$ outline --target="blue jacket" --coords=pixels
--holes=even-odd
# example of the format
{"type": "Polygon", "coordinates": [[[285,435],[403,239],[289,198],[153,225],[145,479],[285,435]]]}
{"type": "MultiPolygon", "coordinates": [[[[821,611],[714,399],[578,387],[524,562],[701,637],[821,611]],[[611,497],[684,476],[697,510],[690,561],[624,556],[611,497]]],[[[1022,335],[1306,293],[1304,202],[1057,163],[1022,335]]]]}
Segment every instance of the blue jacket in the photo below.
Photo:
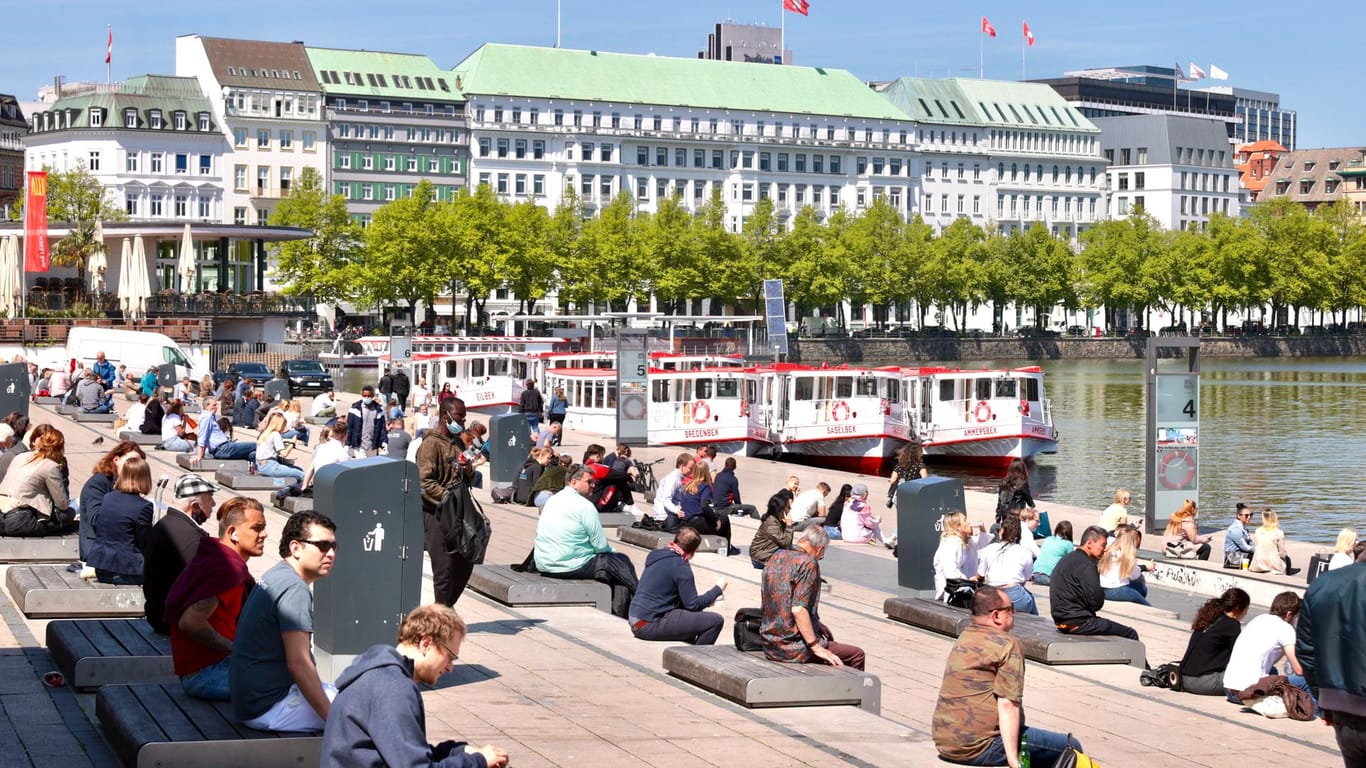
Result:
{"type": "Polygon", "coordinates": [[[699,596],[696,590],[694,577],[690,564],[677,552],[671,548],[655,549],[648,556],[628,613],[630,618],[636,620],[653,621],[672,610],[680,609],[697,612],[710,607],[721,594],[721,590],[717,585],[699,596]]]}
{"type": "Polygon", "coordinates": [[[714,478],[712,494],[713,498],[718,505],[724,505],[728,504],[737,505],[742,504],[738,481],[733,470],[723,469],[714,478]]]}
{"type": "Polygon", "coordinates": [[[567,411],[568,403],[566,399],[556,395],[552,395],[548,405],[547,412],[549,414],[565,415],[567,411]]]}
{"type": "Polygon", "coordinates": [[[339,692],[332,704],[323,734],[321,768],[378,768],[382,766],[409,768],[428,766],[435,768],[488,768],[483,755],[466,753],[464,742],[447,741],[437,745],[427,744],[424,703],[413,677],[413,662],[400,654],[392,646],[378,645],[370,648],[350,665],[336,682],[339,692]]]}
{"type": "Polygon", "coordinates": [[[150,398],[155,397],[159,383],[156,373],[149,371],[142,376],[140,383],[140,388],[143,394],[145,394],[150,398]]]}
{"type": "Polygon", "coordinates": [[[114,490],[105,494],[101,501],[95,529],[95,538],[89,551],[87,564],[94,568],[126,576],[142,577],[144,568],[143,555],[152,526],[153,504],[143,497],[114,490]]]}
{"type": "Polygon", "coordinates": [[[1366,661],[1360,650],[1360,628],[1366,625],[1366,564],[1355,563],[1318,576],[1305,592],[1304,601],[1296,626],[1296,655],[1302,666],[1305,678],[1323,710],[1348,713],[1366,718],[1366,661]]]}
{"type": "Polygon", "coordinates": [[[385,446],[387,438],[387,430],[384,407],[377,402],[366,403],[359,399],[351,407],[347,421],[348,431],[346,445],[352,448],[381,449],[385,446]],[[362,446],[363,426],[364,421],[375,421],[372,438],[373,444],[366,446],[362,446]]]}
{"type": "Polygon", "coordinates": [[[102,361],[98,361],[91,367],[95,374],[103,381],[105,388],[113,388],[117,373],[113,364],[107,360],[102,361]]]}
{"type": "Polygon", "coordinates": [[[1238,551],[1251,555],[1254,550],[1254,545],[1246,529],[1241,520],[1235,520],[1227,530],[1224,546],[1225,553],[1230,553],[1238,551]]]}

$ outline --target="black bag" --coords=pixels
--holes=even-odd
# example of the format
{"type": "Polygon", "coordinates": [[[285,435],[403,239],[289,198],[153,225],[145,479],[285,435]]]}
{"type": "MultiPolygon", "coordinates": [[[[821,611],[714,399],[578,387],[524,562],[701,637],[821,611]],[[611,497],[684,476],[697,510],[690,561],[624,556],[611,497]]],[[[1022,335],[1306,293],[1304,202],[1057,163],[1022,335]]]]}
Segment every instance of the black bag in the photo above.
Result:
{"type": "Polygon", "coordinates": [[[539,573],[534,557],[534,549],[528,553],[522,564],[514,564],[510,566],[511,570],[521,573],[539,573]]]}
{"type": "Polygon", "coordinates": [[[1166,689],[1180,690],[1179,663],[1167,663],[1150,670],[1145,670],[1140,673],[1140,684],[1145,687],[1154,687],[1166,689]]]}
{"type": "Polygon", "coordinates": [[[45,516],[31,506],[23,505],[14,508],[8,512],[0,513],[0,536],[29,538],[55,536],[76,532],[79,527],[72,510],[55,510],[52,516],[45,516]]]}
{"type": "Polygon", "coordinates": [[[1229,569],[1241,570],[1249,559],[1249,555],[1239,550],[1225,552],[1224,558],[1223,567],[1229,569]]]}
{"type": "Polygon", "coordinates": [[[646,530],[661,530],[660,524],[648,513],[641,517],[641,519],[633,523],[630,527],[646,530]]]}
{"type": "Polygon", "coordinates": [[[445,496],[437,512],[438,519],[446,551],[476,564],[482,563],[491,533],[491,524],[477,501],[472,497],[468,485],[458,480],[447,487],[445,496]]]}
{"type": "Polygon", "coordinates": [[[509,486],[494,486],[490,488],[490,494],[492,502],[496,504],[506,504],[512,502],[514,494],[513,487],[509,486]]]}
{"type": "Polygon", "coordinates": [[[762,641],[760,635],[760,626],[762,622],[762,608],[741,608],[736,612],[733,623],[734,643],[737,650],[744,651],[762,651],[762,641]]]}
{"type": "Polygon", "coordinates": [[[946,580],[944,602],[951,606],[967,609],[971,607],[971,601],[981,583],[967,579],[957,579],[951,578],[946,580]]]}
{"type": "Polygon", "coordinates": [[[518,504],[527,505],[531,503],[531,489],[544,470],[536,460],[528,460],[521,469],[513,487],[512,501],[518,504]]]}

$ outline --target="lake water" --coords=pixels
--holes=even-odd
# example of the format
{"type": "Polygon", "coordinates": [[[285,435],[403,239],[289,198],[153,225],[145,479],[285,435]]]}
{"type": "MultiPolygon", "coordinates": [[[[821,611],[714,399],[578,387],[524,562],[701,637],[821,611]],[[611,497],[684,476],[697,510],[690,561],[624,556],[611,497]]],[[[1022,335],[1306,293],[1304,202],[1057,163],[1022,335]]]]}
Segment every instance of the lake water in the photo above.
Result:
{"type": "MultiPolygon", "coordinates": [[[[1201,358],[1200,475],[1201,525],[1225,527],[1231,521],[1235,501],[1274,508],[1288,537],[1331,545],[1341,527],[1366,525],[1362,502],[1366,497],[1366,478],[1353,457],[1366,437],[1366,358],[1239,359],[1201,358]]],[[[1142,512],[1144,491],[1145,375],[1142,360],[1068,360],[1042,362],[1056,426],[1061,433],[1058,454],[1038,457],[1030,476],[1035,498],[1094,508],[1107,506],[1117,486],[1133,489],[1131,512],[1142,512]]],[[[937,473],[962,477],[967,487],[994,491],[997,479],[958,468],[935,467],[937,473]]],[[[1021,361],[995,361],[971,364],[995,367],[1029,364],[1021,361]]],[[[1162,525],[1173,510],[1154,510],[1162,525]]]]}
{"type": "MultiPolygon", "coordinates": [[[[1354,464],[1354,451],[1366,444],[1366,358],[1234,359],[1204,357],[1201,361],[1201,525],[1228,525],[1235,501],[1276,509],[1288,537],[1331,545],[1341,527],[1366,527],[1366,474],[1354,464]]],[[[1035,498],[1100,509],[1108,504],[1117,486],[1130,487],[1135,501],[1130,510],[1142,513],[1144,492],[1145,379],[1142,360],[1069,360],[1041,362],[1060,440],[1058,454],[1038,457],[1030,475],[1035,498]]],[[[960,477],[969,488],[994,492],[999,477],[953,466],[935,466],[935,473],[960,477]]],[[[350,369],[338,381],[340,391],[354,392],[376,378],[373,371],[350,369]]],[[[948,364],[964,367],[1009,367],[1033,363],[1005,360],[948,364]]],[[[1156,510],[1158,519],[1164,522],[1172,510],[1156,510]]]]}

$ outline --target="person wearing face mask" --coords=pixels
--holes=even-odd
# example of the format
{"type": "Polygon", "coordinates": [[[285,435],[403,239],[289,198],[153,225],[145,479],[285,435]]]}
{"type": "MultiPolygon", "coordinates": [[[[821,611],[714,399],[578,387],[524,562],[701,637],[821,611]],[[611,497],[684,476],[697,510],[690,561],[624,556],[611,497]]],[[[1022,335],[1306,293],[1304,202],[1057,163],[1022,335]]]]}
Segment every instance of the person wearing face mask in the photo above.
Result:
{"type": "Polygon", "coordinates": [[[348,428],[347,445],[351,452],[353,458],[363,458],[375,455],[384,449],[387,437],[384,405],[376,399],[374,387],[368,385],[362,388],[360,400],[351,406],[347,422],[348,428]]]}
{"type": "Polygon", "coordinates": [[[465,428],[466,408],[464,401],[458,398],[450,398],[440,402],[438,426],[426,434],[416,455],[421,489],[425,548],[431,560],[435,601],[452,607],[466,588],[475,563],[447,551],[438,516],[448,486],[458,479],[468,484],[473,484],[475,471],[463,454],[464,445],[460,437],[465,428]]]}
{"type": "Polygon", "coordinates": [[[169,627],[165,618],[166,599],[174,583],[197,552],[202,538],[208,535],[200,526],[214,514],[214,493],[218,490],[218,486],[194,473],[185,473],[178,478],[174,487],[175,502],[152,528],[144,555],[143,590],[147,621],[158,634],[169,635],[169,627]]]}

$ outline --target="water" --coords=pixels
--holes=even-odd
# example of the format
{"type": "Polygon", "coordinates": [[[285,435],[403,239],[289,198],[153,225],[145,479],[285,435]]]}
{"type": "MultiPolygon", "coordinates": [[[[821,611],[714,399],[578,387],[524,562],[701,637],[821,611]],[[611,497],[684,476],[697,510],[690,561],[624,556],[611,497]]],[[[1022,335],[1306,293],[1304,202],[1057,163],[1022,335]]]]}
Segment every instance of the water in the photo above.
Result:
{"type": "MultiPolygon", "coordinates": [[[[1366,358],[1234,359],[1201,359],[1200,505],[1202,526],[1225,526],[1231,522],[1235,501],[1274,508],[1288,537],[1331,545],[1342,526],[1361,528],[1366,521],[1361,505],[1366,496],[1366,475],[1353,465],[1350,451],[1366,437],[1366,358]]],[[[1056,426],[1061,433],[1058,454],[1038,457],[1030,474],[1034,498],[1099,509],[1109,504],[1117,486],[1133,490],[1131,513],[1143,511],[1144,479],[1145,380],[1142,360],[1070,360],[1041,362],[1056,426]]],[[[998,479],[961,468],[940,466],[934,472],[963,478],[966,487],[994,492],[998,479]]],[[[979,365],[999,367],[1027,364],[1021,361],[990,361],[979,365]]],[[[1173,510],[1155,510],[1162,523],[1173,510]]]]}

